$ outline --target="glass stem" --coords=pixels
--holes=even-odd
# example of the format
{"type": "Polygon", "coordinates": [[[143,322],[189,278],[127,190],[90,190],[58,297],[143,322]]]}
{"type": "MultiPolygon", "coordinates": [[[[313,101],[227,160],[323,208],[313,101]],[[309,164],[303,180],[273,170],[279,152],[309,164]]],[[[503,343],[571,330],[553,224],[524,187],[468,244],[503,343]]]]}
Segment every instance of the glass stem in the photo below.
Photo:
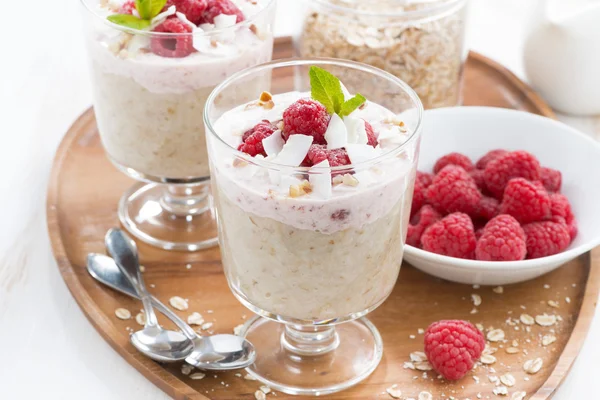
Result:
{"type": "Polygon", "coordinates": [[[317,356],[326,354],[336,349],[339,344],[339,336],[333,326],[308,326],[286,325],[284,333],[282,334],[281,341],[283,347],[293,355],[304,356],[317,356]]]}
{"type": "Polygon", "coordinates": [[[177,216],[182,217],[192,216],[201,214],[209,209],[209,187],[208,182],[194,185],[187,185],[165,184],[164,193],[160,201],[161,206],[167,211],[177,216]]]}

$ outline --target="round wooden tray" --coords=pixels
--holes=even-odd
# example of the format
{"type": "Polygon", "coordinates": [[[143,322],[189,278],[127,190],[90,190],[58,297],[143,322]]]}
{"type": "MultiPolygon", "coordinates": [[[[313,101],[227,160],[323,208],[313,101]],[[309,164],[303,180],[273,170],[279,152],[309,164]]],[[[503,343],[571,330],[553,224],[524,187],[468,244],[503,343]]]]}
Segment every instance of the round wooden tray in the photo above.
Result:
{"type": "MultiPolygon", "coordinates": [[[[500,376],[510,371],[517,383],[508,392],[526,391],[532,399],[549,399],[569,370],[582,344],[590,323],[599,289],[600,252],[586,254],[565,266],[536,280],[504,288],[502,295],[489,288],[478,289],[433,278],[407,265],[402,268],[396,288],[388,300],[370,316],[382,334],[385,345],[384,359],[371,377],[352,389],[328,397],[332,399],[365,399],[390,398],[384,390],[394,384],[401,388],[404,397],[416,398],[420,391],[430,391],[437,400],[441,395],[475,399],[479,392],[485,398],[495,398],[488,376],[500,376]],[[422,336],[418,333],[433,321],[445,318],[468,319],[487,328],[502,328],[506,334],[507,343],[495,343],[497,361],[492,365],[479,367],[458,383],[445,383],[437,379],[434,371],[427,374],[403,367],[411,352],[422,350],[422,336]],[[533,316],[544,313],[561,316],[561,321],[553,327],[531,326],[527,332],[525,325],[511,322],[524,312],[533,316]],[[527,375],[522,368],[524,361],[538,357],[544,360],[543,368],[535,375],[527,375]],[[541,336],[552,332],[556,335],[556,342],[545,347],[540,344],[541,336]],[[509,354],[504,351],[515,339],[519,342],[519,354],[509,354]],[[482,304],[475,308],[470,298],[473,293],[481,295],[482,304]],[[559,308],[550,308],[548,300],[558,301],[559,308]]],[[[173,398],[180,399],[252,399],[260,383],[244,379],[236,372],[209,374],[202,380],[193,380],[181,373],[181,365],[161,365],[142,356],[129,343],[129,329],[139,328],[134,319],[124,321],[115,318],[115,308],[124,307],[135,315],[140,309],[139,303],[95,282],[86,272],[85,261],[88,252],[104,252],[103,237],[108,229],[119,224],[116,214],[118,198],[133,182],[115,169],[106,158],[99,139],[93,112],[91,108],[77,120],[66,135],[57,152],[49,187],[47,217],[52,246],[62,275],[74,297],[92,324],[122,357],[173,398]]],[[[191,254],[162,251],[140,244],[142,262],[146,268],[145,277],[153,293],[165,302],[174,295],[189,299],[189,311],[179,313],[185,317],[196,310],[208,321],[214,322],[213,332],[228,332],[252,315],[231,295],[222,271],[218,249],[191,254]]],[[[466,105],[490,105],[525,110],[552,117],[552,112],[539,97],[507,70],[480,55],[471,53],[466,65],[464,101],[466,105]]],[[[279,41],[275,48],[278,57],[290,52],[289,41],[279,41]]],[[[278,393],[276,398],[285,399],[294,397],[278,393]]],[[[161,324],[171,325],[161,318],[161,324]]]]}

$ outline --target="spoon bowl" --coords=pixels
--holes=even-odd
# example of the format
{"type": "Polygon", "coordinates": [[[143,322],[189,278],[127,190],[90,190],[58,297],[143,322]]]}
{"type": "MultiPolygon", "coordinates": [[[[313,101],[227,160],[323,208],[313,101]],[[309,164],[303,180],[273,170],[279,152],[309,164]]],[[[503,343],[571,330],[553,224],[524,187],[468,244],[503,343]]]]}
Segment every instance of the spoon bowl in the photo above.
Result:
{"type": "Polygon", "coordinates": [[[194,343],[181,333],[174,331],[166,330],[159,327],[148,327],[144,329],[136,332],[130,336],[130,340],[136,349],[148,357],[160,362],[169,362],[177,360],[185,360],[194,350],[194,343]]]}

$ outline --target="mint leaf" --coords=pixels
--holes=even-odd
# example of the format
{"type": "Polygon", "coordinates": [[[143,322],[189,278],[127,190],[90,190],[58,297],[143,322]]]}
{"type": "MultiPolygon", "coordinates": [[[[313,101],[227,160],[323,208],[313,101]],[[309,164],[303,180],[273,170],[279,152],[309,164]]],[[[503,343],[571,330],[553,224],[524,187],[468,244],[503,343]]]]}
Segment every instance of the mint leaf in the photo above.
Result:
{"type": "Polygon", "coordinates": [[[352,112],[363,104],[366,100],[366,98],[360,94],[356,94],[354,97],[346,101],[342,104],[341,109],[338,113],[340,117],[347,116],[352,113],[352,112]]]}
{"type": "Polygon", "coordinates": [[[311,88],[311,97],[325,106],[327,110],[330,114],[339,113],[344,102],[344,96],[339,79],[327,71],[321,68],[315,66],[311,66],[309,72],[311,88]]]}
{"type": "Polygon", "coordinates": [[[141,19],[148,20],[152,19],[151,12],[151,0],[135,0],[135,7],[139,14],[141,19]]]}
{"type": "Polygon", "coordinates": [[[167,2],[167,0],[146,0],[150,5],[149,4],[150,13],[151,15],[149,19],[153,18],[161,12],[165,6],[167,2]]]}
{"type": "Polygon", "coordinates": [[[118,25],[124,26],[133,29],[142,30],[150,26],[150,20],[141,19],[129,14],[115,14],[107,17],[108,20],[118,25]]]}

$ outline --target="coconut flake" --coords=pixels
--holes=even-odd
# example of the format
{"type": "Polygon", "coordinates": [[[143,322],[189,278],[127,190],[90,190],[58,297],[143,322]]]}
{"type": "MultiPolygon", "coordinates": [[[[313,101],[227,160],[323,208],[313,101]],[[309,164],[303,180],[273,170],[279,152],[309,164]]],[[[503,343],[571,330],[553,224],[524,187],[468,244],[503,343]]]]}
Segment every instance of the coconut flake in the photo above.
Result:
{"type": "Polygon", "coordinates": [[[380,155],[380,151],[378,149],[366,144],[347,144],[345,147],[352,164],[356,164],[373,159],[380,155]]]}
{"type": "Polygon", "coordinates": [[[368,137],[366,131],[365,122],[363,119],[346,116],[344,119],[344,123],[346,127],[347,131],[347,142],[353,144],[368,144],[368,137]]]}
{"type": "MultiPolygon", "coordinates": [[[[151,21],[150,30],[152,30],[163,22],[170,16],[176,14],[176,8],[173,4],[173,6],[171,6],[166,10],[156,15],[151,21]]],[[[132,11],[137,12],[135,9],[132,11]]],[[[138,17],[139,19],[139,14],[138,17]]]]}
{"type": "Polygon", "coordinates": [[[283,165],[295,167],[299,166],[305,158],[313,141],[313,137],[306,135],[296,134],[290,136],[279,154],[273,159],[273,162],[283,165]]]}
{"type": "Polygon", "coordinates": [[[330,165],[329,161],[326,159],[314,165],[309,171],[309,181],[312,187],[313,193],[325,199],[331,198],[332,194],[331,173],[329,169],[330,165]],[[327,169],[323,172],[323,167],[327,169]]]}
{"type": "Polygon", "coordinates": [[[324,136],[327,142],[327,149],[337,149],[341,148],[345,146],[348,140],[347,139],[348,135],[347,128],[343,120],[338,115],[334,113],[331,118],[327,129],[324,136]]]}
{"type": "Polygon", "coordinates": [[[235,25],[236,24],[237,16],[235,15],[220,14],[214,18],[214,25],[217,29],[221,29],[230,27],[235,25]]]}
{"type": "Polygon", "coordinates": [[[276,156],[282,149],[285,143],[280,130],[276,130],[275,132],[262,140],[263,147],[268,156],[276,156]]]}
{"type": "MultiPolygon", "coordinates": [[[[196,29],[197,28],[195,24],[194,24],[190,21],[189,20],[186,15],[180,12],[176,12],[175,14],[180,21],[192,28],[192,30],[196,29]]],[[[170,6],[173,7],[175,6],[170,6]]]]}
{"type": "Polygon", "coordinates": [[[197,26],[200,28],[204,31],[211,31],[215,29],[215,25],[211,23],[204,23],[197,26]]]}
{"type": "Polygon", "coordinates": [[[209,36],[205,35],[206,31],[200,27],[195,27],[193,30],[193,46],[198,52],[209,55],[220,56],[229,56],[235,53],[235,49],[234,46],[224,44],[220,42],[211,40],[209,36]]]}

